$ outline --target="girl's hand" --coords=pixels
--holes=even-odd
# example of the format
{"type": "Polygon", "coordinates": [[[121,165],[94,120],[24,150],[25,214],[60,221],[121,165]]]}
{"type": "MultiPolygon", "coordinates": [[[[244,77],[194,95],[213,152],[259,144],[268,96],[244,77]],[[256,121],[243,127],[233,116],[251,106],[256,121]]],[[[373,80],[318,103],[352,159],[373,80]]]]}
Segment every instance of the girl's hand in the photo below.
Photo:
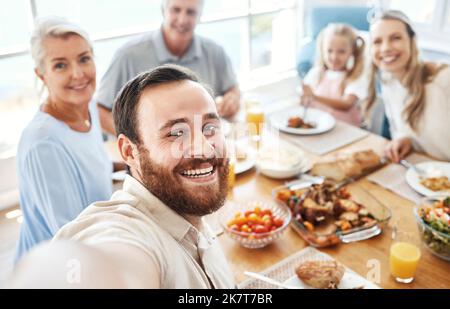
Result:
{"type": "Polygon", "coordinates": [[[385,149],[385,154],[392,162],[397,163],[402,159],[411,151],[412,147],[412,142],[411,138],[405,137],[389,142],[385,149]]]}
{"type": "Polygon", "coordinates": [[[315,97],[314,96],[314,92],[313,92],[311,87],[309,85],[303,84],[302,84],[303,92],[303,96],[315,97]]]}
{"type": "Polygon", "coordinates": [[[300,104],[302,105],[306,105],[311,102],[314,98],[314,94],[310,86],[303,84],[302,85],[303,92],[300,98],[300,104]]]}

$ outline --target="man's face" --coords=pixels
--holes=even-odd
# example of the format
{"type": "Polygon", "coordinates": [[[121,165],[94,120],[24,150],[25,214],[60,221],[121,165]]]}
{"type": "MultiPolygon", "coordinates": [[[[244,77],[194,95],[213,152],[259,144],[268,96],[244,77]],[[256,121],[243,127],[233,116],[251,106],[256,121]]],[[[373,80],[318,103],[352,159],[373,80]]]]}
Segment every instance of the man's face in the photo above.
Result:
{"type": "Polygon", "coordinates": [[[213,212],[222,206],[227,192],[228,161],[225,154],[225,141],[221,128],[214,101],[207,91],[198,83],[190,81],[179,81],[152,87],[144,91],[141,96],[138,108],[138,131],[140,136],[138,173],[144,185],[163,202],[181,215],[201,216],[213,212]]]}
{"type": "Polygon", "coordinates": [[[164,18],[163,27],[166,34],[173,42],[183,42],[192,40],[195,28],[200,16],[201,5],[199,0],[169,0],[167,6],[163,8],[163,16],[164,18]]]}

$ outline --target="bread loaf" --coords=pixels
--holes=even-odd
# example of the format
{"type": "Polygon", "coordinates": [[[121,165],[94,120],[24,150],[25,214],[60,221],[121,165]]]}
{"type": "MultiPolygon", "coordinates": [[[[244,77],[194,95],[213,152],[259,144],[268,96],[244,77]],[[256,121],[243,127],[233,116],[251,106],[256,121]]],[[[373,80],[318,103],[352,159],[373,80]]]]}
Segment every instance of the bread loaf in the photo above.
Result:
{"type": "Polygon", "coordinates": [[[331,161],[319,162],[314,165],[311,171],[312,175],[322,176],[339,182],[347,178],[357,176],[364,172],[367,169],[372,168],[380,164],[380,157],[375,153],[371,150],[364,150],[366,151],[361,151],[350,154],[331,161]]]}

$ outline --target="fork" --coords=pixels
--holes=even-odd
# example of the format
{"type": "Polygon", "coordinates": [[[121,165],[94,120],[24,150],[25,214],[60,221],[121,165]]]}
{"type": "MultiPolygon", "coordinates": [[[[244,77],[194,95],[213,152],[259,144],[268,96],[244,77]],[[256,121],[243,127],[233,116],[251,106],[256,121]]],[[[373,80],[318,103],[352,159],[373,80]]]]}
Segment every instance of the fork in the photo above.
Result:
{"type": "Polygon", "coordinates": [[[400,164],[406,168],[408,169],[410,168],[416,172],[419,176],[424,177],[426,176],[427,172],[421,168],[415,165],[404,159],[402,159],[401,161],[400,159],[400,164]]]}
{"type": "Polygon", "coordinates": [[[306,104],[304,106],[303,114],[302,118],[304,122],[305,121],[306,123],[306,118],[309,107],[312,101],[312,99],[310,98],[308,98],[306,104]]]}

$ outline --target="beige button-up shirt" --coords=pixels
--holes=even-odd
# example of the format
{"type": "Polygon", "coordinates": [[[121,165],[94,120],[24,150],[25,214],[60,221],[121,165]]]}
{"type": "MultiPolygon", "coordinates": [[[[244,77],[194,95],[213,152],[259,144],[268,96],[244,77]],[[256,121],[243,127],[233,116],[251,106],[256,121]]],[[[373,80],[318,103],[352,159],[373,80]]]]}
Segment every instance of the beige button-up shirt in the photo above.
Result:
{"type": "Polygon", "coordinates": [[[109,201],[97,202],[90,205],[73,221],[66,225],[55,235],[54,239],[72,239],[92,246],[108,243],[123,243],[132,245],[139,248],[152,259],[159,268],[161,288],[234,288],[235,284],[230,270],[224,255],[215,237],[206,223],[202,222],[201,232],[154,196],[138,181],[131,176],[127,176],[123,185],[123,189],[115,192],[109,201]]]}

